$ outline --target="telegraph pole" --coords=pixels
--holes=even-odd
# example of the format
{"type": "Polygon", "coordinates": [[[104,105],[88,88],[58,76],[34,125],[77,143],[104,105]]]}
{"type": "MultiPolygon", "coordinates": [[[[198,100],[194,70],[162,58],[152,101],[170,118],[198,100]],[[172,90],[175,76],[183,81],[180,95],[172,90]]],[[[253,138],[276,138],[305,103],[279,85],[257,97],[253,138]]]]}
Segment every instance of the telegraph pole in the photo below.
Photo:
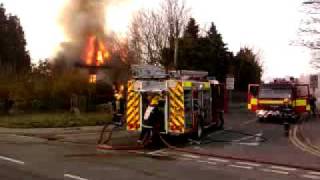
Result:
{"type": "Polygon", "coordinates": [[[178,24],[178,20],[176,20],[176,29],[174,41],[175,41],[174,44],[175,44],[174,47],[175,45],[174,52],[174,66],[177,71],[178,69],[178,55],[179,43],[179,39],[178,24]]]}

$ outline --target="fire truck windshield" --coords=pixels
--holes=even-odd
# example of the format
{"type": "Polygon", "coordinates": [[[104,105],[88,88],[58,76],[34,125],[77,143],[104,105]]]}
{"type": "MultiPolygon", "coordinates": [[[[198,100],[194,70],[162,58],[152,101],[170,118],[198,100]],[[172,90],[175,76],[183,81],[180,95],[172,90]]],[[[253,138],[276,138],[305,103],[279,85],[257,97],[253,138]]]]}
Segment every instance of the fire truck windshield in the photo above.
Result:
{"type": "Polygon", "coordinates": [[[292,91],[290,90],[292,89],[285,89],[265,88],[261,88],[259,92],[259,98],[291,98],[292,91]]]}

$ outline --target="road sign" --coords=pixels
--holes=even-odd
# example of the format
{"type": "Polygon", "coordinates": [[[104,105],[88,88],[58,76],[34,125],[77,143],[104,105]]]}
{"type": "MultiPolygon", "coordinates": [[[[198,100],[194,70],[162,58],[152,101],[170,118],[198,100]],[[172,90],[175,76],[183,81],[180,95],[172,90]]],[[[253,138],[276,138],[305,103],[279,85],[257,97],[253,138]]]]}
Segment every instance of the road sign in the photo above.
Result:
{"type": "Polygon", "coordinates": [[[316,89],[314,88],[318,88],[318,75],[310,75],[310,87],[316,89]]]}
{"type": "Polygon", "coordinates": [[[229,90],[234,90],[234,86],[235,80],[233,77],[230,77],[226,78],[226,89],[229,90]]]}

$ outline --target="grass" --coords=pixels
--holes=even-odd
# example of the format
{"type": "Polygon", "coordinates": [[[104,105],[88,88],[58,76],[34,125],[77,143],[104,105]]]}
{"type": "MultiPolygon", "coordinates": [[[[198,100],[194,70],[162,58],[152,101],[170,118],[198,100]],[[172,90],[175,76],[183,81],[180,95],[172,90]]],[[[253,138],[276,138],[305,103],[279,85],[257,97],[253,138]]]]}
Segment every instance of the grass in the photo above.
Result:
{"type": "Polygon", "coordinates": [[[69,113],[50,113],[46,114],[36,114],[20,115],[4,116],[0,116],[0,127],[13,128],[63,128],[70,127],[91,126],[102,125],[107,122],[111,121],[112,117],[110,114],[100,113],[91,113],[78,115],[74,115],[69,113]]]}

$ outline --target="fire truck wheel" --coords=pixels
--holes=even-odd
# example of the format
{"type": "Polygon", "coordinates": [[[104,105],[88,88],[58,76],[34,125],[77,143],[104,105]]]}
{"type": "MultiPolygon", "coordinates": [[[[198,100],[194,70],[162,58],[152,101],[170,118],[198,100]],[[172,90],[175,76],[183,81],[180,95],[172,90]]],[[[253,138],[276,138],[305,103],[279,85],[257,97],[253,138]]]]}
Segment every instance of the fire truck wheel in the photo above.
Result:
{"type": "Polygon", "coordinates": [[[217,123],[216,128],[220,130],[224,128],[224,118],[223,113],[220,113],[219,116],[217,123]]]}
{"type": "Polygon", "coordinates": [[[201,118],[197,119],[199,120],[197,124],[197,128],[195,134],[194,135],[194,139],[195,137],[198,141],[199,140],[203,137],[204,131],[201,118]]]}
{"type": "Polygon", "coordinates": [[[200,122],[199,124],[198,122],[197,133],[197,139],[201,139],[203,135],[203,127],[200,122]]]}

